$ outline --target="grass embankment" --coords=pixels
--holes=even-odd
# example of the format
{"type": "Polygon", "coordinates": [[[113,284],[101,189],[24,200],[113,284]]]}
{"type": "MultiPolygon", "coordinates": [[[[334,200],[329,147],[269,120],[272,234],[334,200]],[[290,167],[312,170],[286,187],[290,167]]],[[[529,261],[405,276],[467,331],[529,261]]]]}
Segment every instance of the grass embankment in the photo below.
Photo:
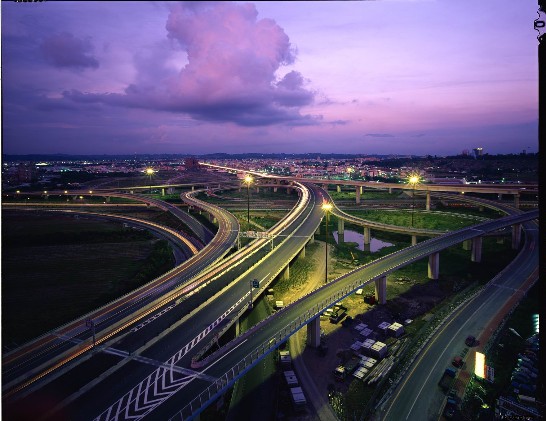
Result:
{"type": "Polygon", "coordinates": [[[118,223],[100,222],[57,215],[12,215],[3,213],[2,338],[4,345],[9,346],[22,343],[78,317],[146,283],[172,268],[174,261],[170,247],[166,241],[158,240],[147,232],[125,229],[118,223]]]}
{"type": "MultiPolygon", "coordinates": [[[[395,200],[400,197],[407,199],[407,197],[403,192],[399,191],[394,191],[390,193],[386,191],[371,190],[365,189],[361,196],[361,203],[368,199],[373,200],[395,200]]],[[[356,194],[354,190],[350,192],[344,191],[339,192],[335,191],[330,191],[328,192],[333,201],[342,200],[356,200],[356,194]]]]}

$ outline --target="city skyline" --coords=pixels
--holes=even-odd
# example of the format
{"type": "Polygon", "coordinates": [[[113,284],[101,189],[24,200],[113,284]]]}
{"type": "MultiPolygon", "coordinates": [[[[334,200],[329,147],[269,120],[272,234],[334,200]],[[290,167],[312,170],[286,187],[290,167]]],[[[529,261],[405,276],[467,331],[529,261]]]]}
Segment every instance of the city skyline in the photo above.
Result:
{"type": "Polygon", "coordinates": [[[3,150],[4,154],[142,154],[271,153],[454,154],[477,146],[492,154],[538,151],[538,69],[536,32],[532,29],[537,7],[534,3],[495,2],[386,1],[382,2],[274,2],[242,3],[84,2],[2,3],[2,65],[3,150]]]}

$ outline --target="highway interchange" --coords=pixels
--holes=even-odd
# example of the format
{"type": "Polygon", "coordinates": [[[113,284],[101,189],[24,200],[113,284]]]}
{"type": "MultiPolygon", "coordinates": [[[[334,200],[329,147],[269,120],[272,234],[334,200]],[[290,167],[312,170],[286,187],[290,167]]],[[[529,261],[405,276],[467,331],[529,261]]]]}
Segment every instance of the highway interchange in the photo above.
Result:
{"type": "MultiPolygon", "coordinates": [[[[296,256],[314,234],[324,214],[319,206],[327,196],[321,189],[309,184],[299,184],[298,188],[300,200],[288,217],[272,230],[273,240],[257,240],[241,255],[231,257],[215,266],[209,262],[199,267],[182,281],[177,279],[177,293],[157,301],[146,314],[162,314],[136,331],[130,332],[128,328],[135,325],[136,320],[126,324],[124,336],[100,345],[80,366],[79,372],[92,371],[88,379],[78,380],[81,386],[78,392],[70,391],[64,398],[64,403],[48,416],[55,417],[62,413],[69,414],[71,419],[90,419],[89,414],[96,414],[97,419],[141,419],[149,415],[165,419],[175,414],[197,394],[223,375],[240,360],[240,356],[262,344],[268,343],[268,351],[274,349],[291,333],[319,314],[322,310],[360,286],[411,261],[418,260],[436,250],[482,234],[477,228],[464,230],[418,244],[400,254],[366,266],[321,288],[296,305],[291,306],[266,321],[262,332],[247,339],[239,339],[237,352],[228,352],[199,373],[191,369],[191,359],[204,343],[213,341],[219,329],[223,329],[249,306],[249,279],[260,279],[262,291],[282,270],[279,260],[286,263],[296,256]],[[195,280],[193,275],[203,271],[204,267],[210,268],[204,279],[195,280]],[[94,365],[108,366],[98,377],[94,365]],[[96,402],[104,402],[105,406],[99,415],[96,402]],[[111,399],[105,398],[104,390],[108,390],[111,399]],[[276,247],[269,253],[271,242],[276,247]]],[[[71,374],[68,370],[35,393],[71,380],[71,374]]],[[[236,238],[238,228],[229,230],[219,229],[217,236],[228,231],[232,237],[217,242],[225,244],[236,238]]],[[[518,216],[522,220],[538,217],[538,212],[533,216],[518,216]]],[[[203,407],[199,406],[196,413],[192,408],[189,417],[195,416],[203,407]]],[[[498,229],[499,221],[491,221],[492,226],[498,229]]],[[[222,388],[233,383],[234,376],[222,388]]],[[[26,401],[35,395],[29,393],[26,401]]],[[[200,203],[203,208],[210,205],[200,203]]]]}

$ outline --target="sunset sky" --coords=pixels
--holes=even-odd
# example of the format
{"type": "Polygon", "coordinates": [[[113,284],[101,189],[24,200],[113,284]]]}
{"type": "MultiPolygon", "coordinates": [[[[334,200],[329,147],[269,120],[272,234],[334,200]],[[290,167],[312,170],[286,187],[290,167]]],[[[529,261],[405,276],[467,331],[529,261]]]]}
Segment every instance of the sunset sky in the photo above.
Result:
{"type": "Polygon", "coordinates": [[[72,154],[178,153],[189,154],[257,152],[453,155],[478,146],[490,154],[538,151],[538,43],[533,25],[538,6],[536,0],[488,0],[302,2],[49,2],[27,3],[1,2],[2,94],[2,149],[5,154],[59,153],[72,154]]]}

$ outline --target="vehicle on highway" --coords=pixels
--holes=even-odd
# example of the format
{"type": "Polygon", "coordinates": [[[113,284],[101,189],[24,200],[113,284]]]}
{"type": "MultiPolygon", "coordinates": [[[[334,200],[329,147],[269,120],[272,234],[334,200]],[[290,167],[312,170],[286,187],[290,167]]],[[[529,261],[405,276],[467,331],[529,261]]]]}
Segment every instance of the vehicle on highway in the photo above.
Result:
{"type": "Polygon", "coordinates": [[[455,369],[451,367],[447,367],[444,372],[438,384],[441,389],[446,393],[449,391],[457,373],[456,369],[455,369]]]}
{"type": "Polygon", "coordinates": [[[461,368],[463,366],[464,362],[463,359],[459,356],[455,356],[452,361],[452,365],[457,368],[461,368]]]}
{"type": "Polygon", "coordinates": [[[474,336],[470,335],[466,337],[465,344],[470,347],[472,347],[478,344],[478,342],[474,336]]]}

